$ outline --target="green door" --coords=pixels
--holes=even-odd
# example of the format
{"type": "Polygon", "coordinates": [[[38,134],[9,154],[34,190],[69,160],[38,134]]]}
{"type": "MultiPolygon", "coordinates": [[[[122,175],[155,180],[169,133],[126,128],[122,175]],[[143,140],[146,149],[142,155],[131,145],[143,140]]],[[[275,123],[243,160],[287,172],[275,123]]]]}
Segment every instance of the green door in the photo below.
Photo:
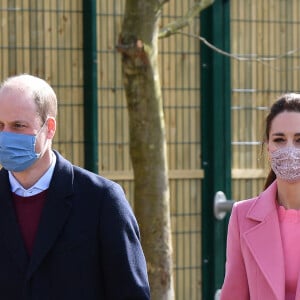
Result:
{"type": "MultiPolygon", "coordinates": [[[[221,54],[202,43],[201,48],[201,106],[202,158],[202,167],[204,171],[204,177],[202,187],[202,300],[208,300],[217,299],[216,294],[221,287],[224,276],[226,241],[227,227],[228,217],[220,220],[214,216],[214,196],[218,191],[222,191],[229,199],[231,195],[231,126],[230,113],[231,109],[230,72],[230,61],[228,57],[221,54]]],[[[201,13],[201,36],[216,47],[229,53],[229,45],[230,41],[229,32],[229,0],[216,0],[213,5],[201,13]]]]}

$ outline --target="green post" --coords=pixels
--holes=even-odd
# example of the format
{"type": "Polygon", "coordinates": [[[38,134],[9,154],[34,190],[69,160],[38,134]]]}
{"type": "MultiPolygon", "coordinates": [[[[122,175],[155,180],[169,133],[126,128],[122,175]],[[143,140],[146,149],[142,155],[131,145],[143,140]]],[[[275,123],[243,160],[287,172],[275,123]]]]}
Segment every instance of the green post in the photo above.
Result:
{"type": "MultiPolygon", "coordinates": [[[[230,74],[230,62],[229,58],[224,56],[203,44],[201,44],[201,98],[202,166],[205,174],[202,186],[202,300],[213,300],[216,290],[220,289],[224,278],[224,273],[227,229],[227,219],[222,220],[218,220],[214,217],[213,210],[213,202],[214,196],[217,191],[223,191],[229,200],[231,197],[231,97],[230,74]]],[[[225,51],[229,52],[230,38],[229,0],[215,0],[213,5],[201,13],[201,35],[216,47],[225,51]]]]}
{"type": "Polygon", "coordinates": [[[96,0],[83,0],[83,30],[84,52],[84,124],[85,168],[96,173],[98,172],[98,110],[97,87],[97,38],[96,5],[96,0]]]}

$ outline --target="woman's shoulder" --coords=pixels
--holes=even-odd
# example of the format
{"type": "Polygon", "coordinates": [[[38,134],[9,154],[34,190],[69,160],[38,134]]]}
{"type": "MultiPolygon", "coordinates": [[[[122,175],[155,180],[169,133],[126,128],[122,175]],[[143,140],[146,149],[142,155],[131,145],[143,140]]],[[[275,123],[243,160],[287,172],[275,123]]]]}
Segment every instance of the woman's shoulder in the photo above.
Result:
{"type": "Polygon", "coordinates": [[[242,200],[235,202],[234,206],[237,206],[243,208],[249,207],[253,205],[259,198],[261,196],[255,196],[255,197],[242,200]]]}
{"type": "Polygon", "coordinates": [[[248,199],[237,201],[234,206],[238,207],[240,209],[246,209],[251,207],[256,204],[260,204],[265,203],[269,206],[269,205],[273,200],[276,196],[277,192],[277,183],[275,180],[267,189],[263,190],[260,194],[248,199]]]}
{"type": "Polygon", "coordinates": [[[247,214],[250,209],[255,205],[258,200],[259,200],[260,196],[257,196],[255,197],[243,200],[238,201],[234,203],[232,211],[233,211],[239,215],[243,215],[247,214]]]}

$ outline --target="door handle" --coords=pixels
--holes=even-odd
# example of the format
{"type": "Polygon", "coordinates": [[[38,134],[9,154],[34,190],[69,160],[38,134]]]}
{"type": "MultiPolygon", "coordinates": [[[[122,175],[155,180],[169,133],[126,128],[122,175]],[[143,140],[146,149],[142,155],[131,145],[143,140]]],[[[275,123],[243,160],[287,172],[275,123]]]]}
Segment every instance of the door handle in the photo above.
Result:
{"type": "Polygon", "coordinates": [[[221,289],[217,289],[219,290],[216,290],[214,297],[214,300],[220,300],[221,293],[221,289]]]}
{"type": "Polygon", "coordinates": [[[214,199],[214,215],[217,220],[221,220],[224,218],[225,218],[227,212],[231,212],[232,207],[235,202],[234,200],[227,200],[227,199],[225,195],[222,191],[219,191],[215,194],[214,199]]]}

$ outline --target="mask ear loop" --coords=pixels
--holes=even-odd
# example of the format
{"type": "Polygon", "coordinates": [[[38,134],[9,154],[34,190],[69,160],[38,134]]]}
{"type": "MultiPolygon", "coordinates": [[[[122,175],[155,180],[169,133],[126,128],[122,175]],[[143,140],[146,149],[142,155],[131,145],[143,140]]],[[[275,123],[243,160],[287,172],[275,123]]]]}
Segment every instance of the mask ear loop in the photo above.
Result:
{"type": "Polygon", "coordinates": [[[49,118],[47,117],[45,121],[39,130],[35,135],[36,138],[38,135],[39,135],[46,124],[49,118]]]}
{"type": "Polygon", "coordinates": [[[37,138],[39,134],[40,134],[47,122],[49,118],[48,116],[45,121],[39,130],[34,136],[34,143],[33,148],[34,146],[34,151],[38,156],[39,157],[40,157],[43,151],[40,151],[40,153],[37,153],[35,149],[36,145],[37,138]]]}

